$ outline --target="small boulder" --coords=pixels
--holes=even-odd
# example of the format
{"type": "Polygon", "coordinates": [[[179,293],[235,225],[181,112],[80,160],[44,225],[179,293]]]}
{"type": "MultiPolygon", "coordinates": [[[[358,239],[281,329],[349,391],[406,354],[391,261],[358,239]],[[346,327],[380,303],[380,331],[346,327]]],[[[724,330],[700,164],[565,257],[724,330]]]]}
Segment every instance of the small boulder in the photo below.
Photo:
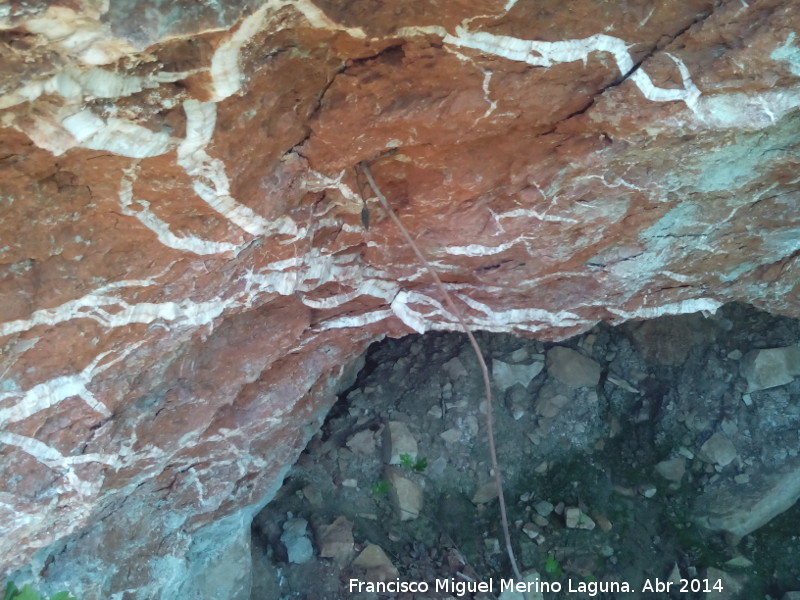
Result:
{"type": "Polygon", "coordinates": [[[447,373],[448,377],[453,381],[457,381],[462,379],[468,375],[467,371],[458,357],[454,357],[442,365],[443,370],[447,373]]]}
{"type": "Polygon", "coordinates": [[[421,487],[417,483],[406,477],[402,471],[395,467],[387,467],[384,476],[391,486],[389,497],[395,510],[397,517],[402,521],[406,521],[415,519],[420,515],[423,504],[423,492],[421,487]]]}
{"type": "Polygon", "coordinates": [[[601,368],[597,362],[570,348],[562,346],[555,346],[548,351],[546,357],[546,365],[549,374],[559,381],[572,388],[597,386],[600,378],[601,368]]]}
{"type": "Polygon", "coordinates": [[[394,579],[398,577],[398,571],[384,551],[378,546],[374,544],[368,544],[352,563],[353,566],[365,570],[366,580],[372,580],[385,581],[394,579]]]}
{"type": "Polygon", "coordinates": [[[568,403],[570,399],[563,395],[558,395],[551,397],[541,397],[536,401],[535,408],[538,415],[545,418],[552,418],[558,415],[564,406],[568,403]]]}
{"type": "Polygon", "coordinates": [[[395,465],[401,464],[401,455],[408,455],[412,460],[416,460],[418,450],[416,441],[405,423],[398,421],[390,421],[384,429],[383,434],[383,450],[384,462],[388,464],[395,465]]]}
{"type": "Polygon", "coordinates": [[[792,382],[794,378],[800,375],[800,346],[794,346],[749,351],[740,362],[740,371],[747,381],[748,385],[748,392],[756,391],[784,385],[792,382]]]}
{"type": "Polygon", "coordinates": [[[313,556],[313,548],[310,540],[307,535],[308,533],[307,528],[308,524],[306,520],[301,518],[291,518],[286,521],[283,526],[283,532],[280,539],[286,548],[289,562],[297,564],[302,564],[308,562],[313,556]]]}
{"type": "Polygon", "coordinates": [[[548,501],[542,500],[535,504],[534,508],[539,515],[546,517],[552,513],[554,509],[554,505],[548,501]]]}
{"type": "Polygon", "coordinates": [[[504,391],[512,387],[517,384],[527,387],[530,383],[544,368],[544,363],[537,361],[529,365],[523,364],[511,364],[496,360],[492,360],[492,379],[496,387],[504,391]]]}
{"type": "Polygon", "coordinates": [[[572,529],[578,529],[593,530],[596,525],[594,521],[577,507],[567,507],[565,510],[565,519],[566,527],[572,529]]]}
{"type": "Polygon", "coordinates": [[[353,453],[365,455],[370,455],[376,452],[375,433],[369,429],[365,429],[353,435],[347,440],[346,445],[353,453]]]}
{"type": "Polygon", "coordinates": [[[498,497],[496,482],[494,480],[490,480],[479,487],[473,496],[472,500],[473,504],[485,504],[498,497]]]}
{"type": "Polygon", "coordinates": [[[671,482],[680,483],[685,473],[686,459],[682,456],[659,462],[655,467],[656,472],[664,478],[671,482]]]}
{"type": "Polygon", "coordinates": [[[667,579],[667,581],[677,586],[680,586],[682,577],[677,561],[673,567],[667,579]]]}
{"type": "Polygon", "coordinates": [[[317,532],[317,544],[319,548],[319,556],[323,558],[331,558],[338,566],[344,566],[350,559],[353,553],[354,547],[354,540],[352,532],[353,523],[341,515],[330,524],[321,526],[317,532]]]}
{"type": "Polygon", "coordinates": [[[709,567],[706,572],[706,578],[711,591],[705,593],[705,598],[719,600],[733,600],[738,598],[743,588],[742,584],[739,578],[729,573],[713,567],[709,567]],[[712,589],[718,581],[721,585],[723,591],[712,589]]]}
{"type": "Polygon", "coordinates": [[[701,447],[698,456],[704,461],[724,467],[731,463],[736,457],[738,453],[734,445],[724,434],[717,432],[712,435],[701,447]]]}

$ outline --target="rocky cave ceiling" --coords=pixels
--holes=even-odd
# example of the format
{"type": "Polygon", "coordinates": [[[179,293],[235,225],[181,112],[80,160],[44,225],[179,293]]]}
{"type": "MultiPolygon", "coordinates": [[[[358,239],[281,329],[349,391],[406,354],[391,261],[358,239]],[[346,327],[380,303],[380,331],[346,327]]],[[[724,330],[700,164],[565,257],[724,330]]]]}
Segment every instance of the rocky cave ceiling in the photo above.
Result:
{"type": "Polygon", "coordinates": [[[89,0],[18,2],[0,4],[0,452],[0,562],[4,574],[19,571],[44,582],[77,581],[84,600],[204,597],[192,579],[248,525],[320,423],[365,346],[383,336],[456,327],[431,283],[371,194],[364,192],[371,225],[365,230],[356,164],[368,160],[382,189],[460,304],[473,328],[555,340],[588,330],[593,324],[716,309],[728,301],[745,301],[775,313],[799,317],[800,4],[792,0],[556,1],[540,0],[377,1],[283,0],[220,3],[89,0]]]}

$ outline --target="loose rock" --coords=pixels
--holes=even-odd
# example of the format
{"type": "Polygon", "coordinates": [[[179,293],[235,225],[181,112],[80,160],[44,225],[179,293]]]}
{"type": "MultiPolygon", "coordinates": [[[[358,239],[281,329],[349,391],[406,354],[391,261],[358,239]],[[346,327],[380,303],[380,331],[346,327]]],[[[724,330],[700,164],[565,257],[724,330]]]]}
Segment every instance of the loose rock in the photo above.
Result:
{"type": "Polygon", "coordinates": [[[300,564],[308,562],[313,556],[313,548],[310,540],[307,536],[307,527],[308,523],[305,519],[299,518],[292,518],[287,520],[283,527],[283,533],[281,536],[281,542],[286,546],[289,561],[293,563],[300,564]]]}
{"type": "Polygon", "coordinates": [[[555,346],[546,353],[546,362],[548,374],[570,387],[574,388],[595,386],[599,381],[601,369],[598,363],[574,350],[563,346],[555,346]]]}
{"type": "Polygon", "coordinates": [[[800,374],[800,346],[795,345],[786,347],[756,350],[747,353],[742,360],[740,368],[742,375],[747,379],[749,392],[767,389],[787,384],[800,374]]]}
{"type": "Polygon", "coordinates": [[[557,396],[540,398],[536,402],[535,407],[537,414],[545,418],[552,418],[558,415],[564,406],[569,402],[569,398],[563,395],[555,395],[557,396]]]}
{"type": "Polygon", "coordinates": [[[722,591],[715,590],[713,589],[705,594],[705,598],[709,600],[736,600],[742,590],[742,586],[739,578],[729,573],[713,567],[709,567],[706,572],[706,577],[709,583],[709,586],[713,588],[717,581],[721,582],[722,591]]]}
{"type": "Polygon", "coordinates": [[[329,525],[324,525],[320,527],[317,533],[317,544],[319,548],[319,556],[325,558],[331,558],[337,565],[342,566],[346,564],[352,556],[354,548],[354,540],[352,532],[353,523],[341,515],[329,525]]]}
{"type": "Polygon", "coordinates": [[[724,467],[731,463],[737,457],[737,452],[732,442],[723,434],[716,432],[701,446],[698,456],[702,459],[708,462],[724,467]]]}
{"type": "Polygon", "coordinates": [[[669,481],[680,483],[685,473],[686,459],[683,457],[677,457],[658,463],[655,468],[657,473],[669,481]]]}
{"type": "Polygon", "coordinates": [[[346,446],[355,453],[366,455],[372,454],[376,451],[375,434],[372,430],[367,429],[359,432],[350,437],[346,443],[346,446]]]}
{"type": "Polygon", "coordinates": [[[413,436],[405,423],[398,421],[390,421],[385,428],[383,434],[383,448],[384,460],[387,464],[396,465],[401,464],[401,455],[408,455],[412,460],[416,460],[418,449],[416,440],[413,436]]]}
{"type": "Polygon", "coordinates": [[[542,516],[546,517],[552,513],[554,509],[554,505],[547,501],[543,500],[536,503],[534,507],[537,513],[542,516]]]}
{"type": "Polygon", "coordinates": [[[365,570],[367,579],[383,581],[394,579],[398,576],[398,572],[392,562],[382,548],[374,544],[368,544],[352,563],[353,566],[365,570]]]}
{"type": "Polygon", "coordinates": [[[578,529],[593,530],[596,525],[593,519],[584,513],[577,507],[567,507],[565,510],[565,522],[567,528],[578,529]]]}
{"type": "Polygon", "coordinates": [[[406,477],[402,471],[395,467],[387,467],[384,474],[385,478],[391,484],[391,489],[389,495],[397,516],[402,521],[406,521],[415,519],[421,514],[423,503],[423,492],[421,487],[417,483],[406,477]]]}
{"type": "Polygon", "coordinates": [[[496,484],[493,480],[485,483],[478,488],[472,498],[472,502],[475,504],[484,504],[498,497],[496,484]]]}
{"type": "Polygon", "coordinates": [[[503,391],[518,384],[527,387],[530,383],[544,368],[544,363],[537,361],[529,365],[523,364],[511,364],[496,360],[492,360],[492,380],[495,385],[503,391]]]}

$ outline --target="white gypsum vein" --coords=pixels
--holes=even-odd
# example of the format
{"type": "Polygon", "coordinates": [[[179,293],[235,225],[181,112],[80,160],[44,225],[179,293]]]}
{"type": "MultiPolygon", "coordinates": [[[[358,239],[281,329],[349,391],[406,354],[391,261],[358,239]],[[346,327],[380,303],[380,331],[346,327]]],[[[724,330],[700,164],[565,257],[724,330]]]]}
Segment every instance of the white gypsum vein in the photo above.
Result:
{"type": "Polygon", "coordinates": [[[97,356],[82,370],[77,374],[60,376],[38,384],[25,391],[13,391],[0,394],[0,401],[11,399],[16,399],[17,403],[6,409],[0,409],[0,426],[5,426],[22,420],[45,409],[49,408],[70,397],[77,397],[84,401],[89,407],[105,417],[109,417],[111,413],[106,405],[95,397],[87,386],[95,377],[122,360],[131,352],[144,343],[140,341],[128,346],[112,360],[100,364],[112,351],[103,352],[97,356]]]}
{"type": "Polygon", "coordinates": [[[464,294],[455,295],[471,308],[484,314],[486,318],[477,322],[481,323],[490,324],[513,323],[523,323],[531,321],[536,321],[558,326],[570,326],[587,322],[577,314],[564,310],[553,312],[542,309],[528,308],[519,308],[497,311],[493,310],[487,305],[477,301],[464,294]]]}
{"type": "Polygon", "coordinates": [[[73,456],[65,456],[52,447],[34,438],[0,430],[0,443],[18,448],[49,468],[62,472],[71,488],[80,494],[86,496],[93,494],[98,487],[102,485],[102,480],[85,481],[80,478],[74,471],[74,465],[83,463],[96,462],[114,467],[118,466],[116,456],[92,454],[73,456]]]}
{"type": "Polygon", "coordinates": [[[634,82],[645,97],[652,101],[660,102],[671,101],[683,101],[693,110],[701,93],[692,81],[688,70],[682,61],[672,55],[668,55],[675,62],[683,81],[683,89],[669,89],[656,87],[643,69],[636,69],[626,43],[621,39],[604,34],[598,34],[585,38],[551,42],[528,40],[485,32],[471,32],[462,27],[456,27],[456,35],[446,34],[443,39],[445,43],[457,46],[470,48],[512,60],[542,67],[549,67],[555,64],[581,61],[585,63],[591,53],[598,52],[605,52],[613,55],[621,76],[630,73],[630,79],[634,82]]]}
{"type": "Polygon", "coordinates": [[[99,307],[117,305],[121,300],[111,292],[118,289],[136,287],[148,287],[156,285],[156,279],[160,277],[171,268],[171,264],[159,273],[147,279],[123,280],[107,284],[90,293],[75,300],[71,300],[51,309],[40,309],[31,314],[30,318],[0,323],[0,336],[10,335],[31,329],[41,325],[55,325],[62,322],[78,318],[90,318],[99,320],[92,315],[92,311],[101,309],[99,307]]]}
{"type": "Polygon", "coordinates": [[[151,211],[149,202],[142,200],[133,200],[133,184],[136,178],[136,165],[123,171],[123,175],[120,182],[119,197],[123,214],[134,217],[155,234],[160,243],[173,249],[190,252],[200,255],[208,255],[229,252],[235,252],[239,249],[237,245],[225,242],[215,242],[203,240],[193,235],[179,236],[171,232],[167,223],[160,219],[151,211]],[[133,208],[134,204],[138,205],[138,211],[133,208]]]}
{"type": "Polygon", "coordinates": [[[387,309],[383,309],[356,315],[347,315],[328,319],[320,323],[318,330],[323,331],[332,329],[349,328],[357,328],[389,318],[396,314],[393,310],[387,309]]]}
{"type": "MultiPolygon", "coordinates": [[[[210,73],[213,84],[213,102],[218,102],[231,96],[241,89],[243,76],[239,68],[239,60],[242,47],[260,32],[268,23],[267,15],[286,6],[291,6],[301,14],[312,27],[344,32],[355,38],[363,39],[367,36],[361,28],[347,27],[335,22],[310,0],[268,0],[254,12],[242,20],[232,33],[219,45],[211,60],[210,73]]],[[[287,26],[279,22],[275,27],[282,29],[287,26]]]]}
{"type": "Polygon", "coordinates": [[[652,307],[644,306],[631,311],[626,311],[610,307],[606,307],[606,309],[625,320],[638,319],[651,319],[666,315],[673,315],[700,312],[707,312],[712,313],[722,306],[722,302],[711,298],[694,298],[652,307]]]}
{"type": "Polygon", "coordinates": [[[211,141],[216,121],[216,103],[193,100],[186,100],[183,105],[187,120],[186,125],[186,137],[179,145],[177,151],[177,162],[192,179],[195,192],[213,209],[240,228],[254,236],[260,236],[266,234],[278,234],[293,235],[295,240],[306,233],[298,229],[295,223],[287,216],[282,216],[273,223],[237,201],[230,194],[230,184],[223,162],[208,155],[205,149],[211,141]]]}
{"type": "Polygon", "coordinates": [[[518,243],[523,242],[522,238],[517,238],[496,246],[487,246],[476,244],[472,244],[465,246],[445,246],[442,250],[448,254],[454,255],[477,256],[487,256],[500,253],[512,247],[518,243]]]}

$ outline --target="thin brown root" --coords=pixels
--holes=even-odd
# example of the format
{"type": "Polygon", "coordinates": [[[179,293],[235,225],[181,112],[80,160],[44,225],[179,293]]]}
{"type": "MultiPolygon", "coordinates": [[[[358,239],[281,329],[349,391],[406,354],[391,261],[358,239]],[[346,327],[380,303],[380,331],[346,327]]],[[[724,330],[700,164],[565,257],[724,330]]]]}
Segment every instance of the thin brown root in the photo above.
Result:
{"type": "Polygon", "coordinates": [[[485,388],[488,441],[493,474],[498,496],[502,526],[504,535],[507,554],[517,581],[522,581],[523,579],[517,564],[511,543],[511,538],[503,489],[502,476],[497,457],[494,435],[493,402],[489,372],[479,345],[461,312],[446,289],[438,274],[432,267],[394,211],[376,183],[369,168],[366,163],[361,163],[360,167],[372,189],[386,212],[396,225],[420,262],[430,274],[450,310],[456,317],[460,326],[466,334],[479,362],[485,388]]]}

